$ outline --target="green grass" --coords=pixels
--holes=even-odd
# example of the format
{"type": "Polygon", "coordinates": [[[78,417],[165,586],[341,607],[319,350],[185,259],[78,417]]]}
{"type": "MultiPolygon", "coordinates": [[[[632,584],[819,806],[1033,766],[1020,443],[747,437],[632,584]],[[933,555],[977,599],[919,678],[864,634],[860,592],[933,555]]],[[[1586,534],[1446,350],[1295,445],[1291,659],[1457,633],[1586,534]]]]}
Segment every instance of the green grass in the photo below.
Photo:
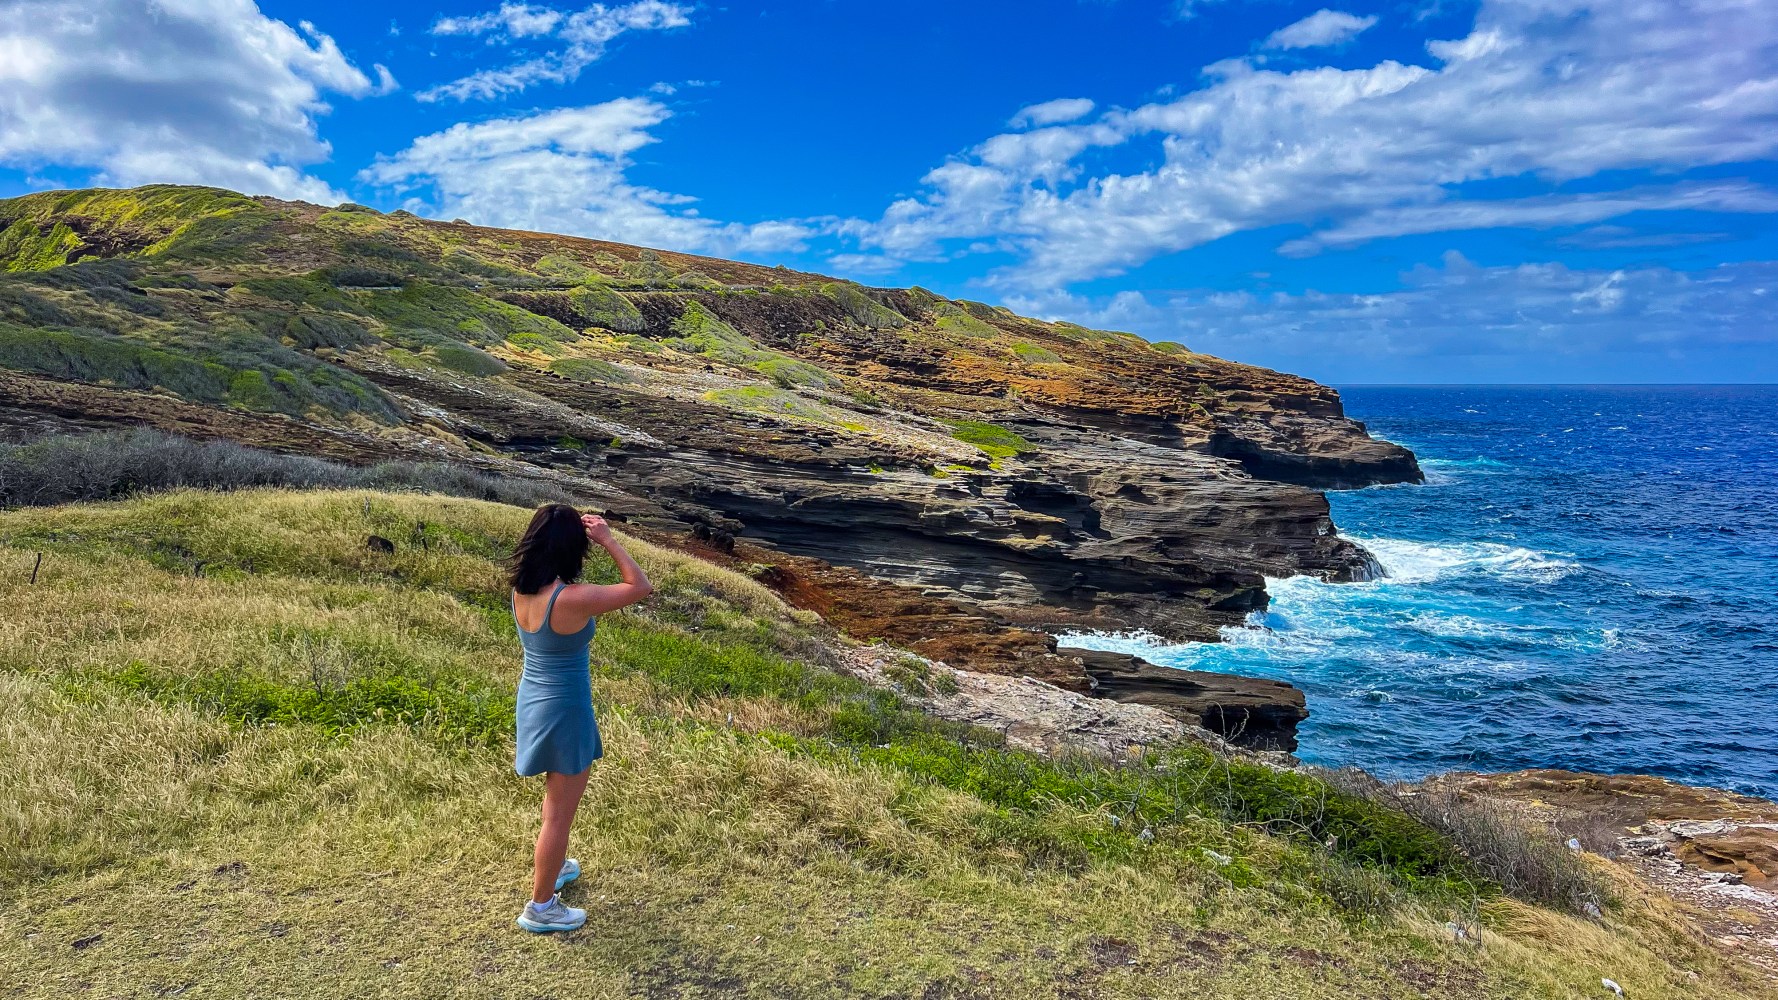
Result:
{"type": "Polygon", "coordinates": [[[1006,749],[994,735],[933,721],[886,692],[827,670],[829,639],[753,580],[640,542],[632,546],[659,586],[648,606],[602,619],[594,648],[595,694],[608,755],[594,770],[574,838],[587,875],[567,899],[594,912],[587,932],[544,941],[511,929],[535,822],[537,785],[511,774],[511,694],[518,649],[494,561],[524,525],[528,510],[438,497],[258,490],[232,494],[175,493],[125,502],[0,513],[0,793],[0,976],[29,995],[204,992],[277,996],[534,995],[573,981],[577,996],[940,997],[971,989],[1009,997],[1200,997],[1562,997],[1592,994],[1602,967],[1640,997],[1756,997],[1759,986],[1690,941],[1648,900],[1597,925],[1503,899],[1487,903],[1488,947],[1454,948],[1440,926],[1447,907],[1481,888],[1437,836],[1372,802],[1345,799],[1310,778],[1181,749],[1131,763],[1045,758],[1006,749]],[[364,547],[370,532],[397,541],[392,555],[364,547]],[[46,553],[36,585],[15,570],[46,553]]]}

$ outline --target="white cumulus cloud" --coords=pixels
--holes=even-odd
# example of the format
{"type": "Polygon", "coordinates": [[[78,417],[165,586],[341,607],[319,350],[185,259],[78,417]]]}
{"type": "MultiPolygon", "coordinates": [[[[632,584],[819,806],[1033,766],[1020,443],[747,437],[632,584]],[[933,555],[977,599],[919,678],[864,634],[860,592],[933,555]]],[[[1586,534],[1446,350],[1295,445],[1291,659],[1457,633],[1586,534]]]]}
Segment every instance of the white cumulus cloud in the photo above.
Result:
{"type": "Polygon", "coordinates": [[[257,194],[335,203],[343,196],[302,168],[329,158],[330,147],[317,133],[317,117],[327,112],[326,91],[358,98],[392,90],[397,84],[384,66],[374,66],[375,79],[347,59],[333,39],[305,21],[297,28],[264,15],[251,0],[93,0],[79,4],[49,0],[8,0],[0,17],[0,163],[28,169],[49,165],[92,169],[96,183],[123,185],[157,182],[213,184],[257,194]]]}
{"type": "Polygon", "coordinates": [[[1378,17],[1371,15],[1362,17],[1348,13],[1329,9],[1322,9],[1273,33],[1264,41],[1264,47],[1274,49],[1296,49],[1322,47],[1342,44],[1354,38],[1377,23],[1378,17]]]}
{"type": "Polygon", "coordinates": [[[679,250],[731,256],[796,249],[814,232],[808,225],[790,220],[744,224],[707,219],[688,206],[696,199],[632,183],[626,176],[634,152],[656,141],[650,130],[672,116],[667,107],[647,98],[624,98],[600,104],[464,124],[415,139],[404,151],[380,158],[359,175],[362,180],[409,194],[409,209],[444,218],[461,217],[483,225],[581,235],[679,250]]]}
{"type": "Polygon", "coordinates": [[[494,43],[521,45],[535,38],[547,43],[543,51],[505,65],[483,70],[417,93],[419,100],[494,98],[523,91],[539,83],[563,83],[575,80],[585,68],[603,57],[610,42],[627,32],[670,29],[690,25],[691,6],[657,0],[637,0],[631,3],[612,6],[597,4],[566,14],[551,8],[521,3],[506,3],[495,10],[468,17],[442,18],[431,27],[433,35],[481,36],[494,43]]]}
{"type": "MultiPolygon", "coordinates": [[[[861,251],[897,260],[948,260],[979,244],[1016,259],[988,279],[1004,289],[1045,288],[1120,273],[1149,260],[1237,232],[1291,224],[1309,227],[1293,252],[1397,235],[1492,224],[1541,225],[1596,221],[1701,187],[1664,195],[1568,196],[1475,209],[1474,183],[1519,177],[1547,186],[1611,171],[1669,171],[1771,158],[1778,149],[1778,23],[1758,0],[1616,0],[1553,10],[1550,0],[1484,0],[1467,36],[1429,43],[1425,66],[1388,60],[1363,68],[1310,67],[1284,73],[1235,59],[1208,67],[1202,87],[1165,100],[1046,128],[997,134],[925,175],[920,193],[891,203],[880,218],[842,226],[861,251]],[[1113,154],[1136,166],[1123,172],[1106,167],[1113,154]]],[[[1767,197],[1762,191],[1716,189],[1710,197],[1752,206],[1767,197]]]]}

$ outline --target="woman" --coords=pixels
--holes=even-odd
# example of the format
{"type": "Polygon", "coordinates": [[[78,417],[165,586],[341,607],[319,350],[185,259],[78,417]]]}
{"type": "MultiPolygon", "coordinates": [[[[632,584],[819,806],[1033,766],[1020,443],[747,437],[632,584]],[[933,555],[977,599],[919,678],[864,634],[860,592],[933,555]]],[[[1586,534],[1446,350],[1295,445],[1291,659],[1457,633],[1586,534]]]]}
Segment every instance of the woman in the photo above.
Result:
{"type": "Polygon", "coordinates": [[[612,535],[604,519],[561,504],[547,504],[537,511],[509,562],[513,610],[523,651],[523,670],[517,693],[517,774],[546,776],[541,829],[535,845],[532,900],[516,920],[522,928],[537,933],[574,930],[585,922],[585,910],[564,906],[557,892],[580,875],[579,862],[565,857],[570,827],[586,787],[591,763],[603,754],[591,700],[588,646],[594,634],[596,615],[638,603],[653,591],[648,577],[612,535]],[[590,543],[605,548],[620,570],[621,582],[613,585],[577,584],[590,543]]]}

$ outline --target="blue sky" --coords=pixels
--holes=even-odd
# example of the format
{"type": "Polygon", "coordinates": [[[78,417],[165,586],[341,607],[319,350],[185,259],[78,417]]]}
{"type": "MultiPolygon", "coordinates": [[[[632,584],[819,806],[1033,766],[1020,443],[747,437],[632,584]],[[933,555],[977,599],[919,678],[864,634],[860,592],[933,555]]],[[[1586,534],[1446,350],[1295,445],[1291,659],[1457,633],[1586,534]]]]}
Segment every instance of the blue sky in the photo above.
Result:
{"type": "Polygon", "coordinates": [[[1778,19],[1767,0],[1285,2],[1280,0],[1037,0],[1014,4],[808,2],[722,6],[654,0],[609,4],[356,4],[221,0],[0,0],[0,196],[54,187],[180,181],[325,202],[346,200],[493,225],[569,232],[771,263],[1007,304],[1026,313],[1124,330],[1333,382],[1778,381],[1778,19]]]}

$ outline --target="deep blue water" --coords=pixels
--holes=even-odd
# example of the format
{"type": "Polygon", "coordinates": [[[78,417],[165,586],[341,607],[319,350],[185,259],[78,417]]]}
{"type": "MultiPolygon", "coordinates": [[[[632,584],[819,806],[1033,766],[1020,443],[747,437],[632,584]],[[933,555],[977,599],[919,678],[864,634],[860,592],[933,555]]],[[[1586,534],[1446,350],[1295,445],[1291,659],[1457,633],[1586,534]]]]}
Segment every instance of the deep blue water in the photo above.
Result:
{"type": "Polygon", "coordinates": [[[1312,715],[1301,729],[1303,759],[1405,777],[1454,768],[1491,771],[1538,767],[1648,773],[1778,798],[1778,387],[1771,386],[1639,387],[1358,387],[1342,390],[1348,412],[1377,435],[1412,447],[1429,477],[1424,486],[1379,487],[1330,495],[1340,531],[1369,548],[1391,574],[1387,581],[1333,586],[1301,577],[1268,582],[1272,607],[1216,644],[1158,646],[1136,637],[1079,637],[1081,643],[1131,651],[1163,664],[1285,679],[1306,690],[1312,715]]]}

